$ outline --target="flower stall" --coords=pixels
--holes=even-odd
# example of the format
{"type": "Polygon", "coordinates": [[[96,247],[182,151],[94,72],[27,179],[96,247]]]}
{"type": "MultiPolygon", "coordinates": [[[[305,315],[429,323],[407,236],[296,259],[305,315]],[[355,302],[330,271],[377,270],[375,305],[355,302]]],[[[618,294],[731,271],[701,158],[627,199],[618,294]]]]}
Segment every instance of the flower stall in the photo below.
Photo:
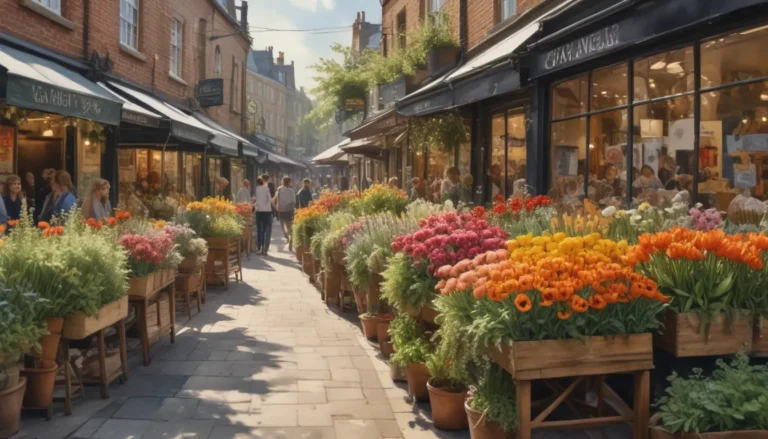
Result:
{"type": "Polygon", "coordinates": [[[197,237],[196,232],[186,225],[174,224],[167,224],[164,231],[172,237],[176,246],[176,250],[182,259],[178,266],[178,271],[175,278],[175,284],[176,292],[183,294],[189,318],[192,319],[191,302],[191,295],[196,298],[198,314],[201,310],[201,304],[205,299],[206,286],[204,278],[205,274],[204,268],[208,253],[207,243],[205,239],[197,237]]]}
{"type": "Polygon", "coordinates": [[[206,240],[208,249],[208,256],[205,271],[205,279],[207,283],[223,282],[226,288],[228,288],[230,276],[234,275],[236,280],[242,276],[241,249],[241,243],[243,232],[243,219],[232,202],[220,197],[206,197],[201,201],[188,204],[180,222],[188,225],[194,230],[196,234],[206,240]]]}

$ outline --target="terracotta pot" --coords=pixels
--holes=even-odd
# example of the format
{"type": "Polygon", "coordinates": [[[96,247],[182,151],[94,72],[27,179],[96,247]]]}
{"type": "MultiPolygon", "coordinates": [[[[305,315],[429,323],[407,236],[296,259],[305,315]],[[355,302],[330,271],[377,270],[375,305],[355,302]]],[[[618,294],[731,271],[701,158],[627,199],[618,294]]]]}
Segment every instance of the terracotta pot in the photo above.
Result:
{"type": "Polygon", "coordinates": [[[367,312],[367,304],[366,293],[354,290],[353,289],[353,294],[354,298],[357,308],[358,312],[362,314],[367,312]]]}
{"type": "Polygon", "coordinates": [[[388,358],[394,353],[393,344],[391,341],[382,341],[384,342],[380,342],[380,346],[381,354],[386,358],[388,358]]]}
{"type": "Polygon", "coordinates": [[[513,439],[515,436],[515,432],[505,433],[499,424],[495,422],[488,421],[487,417],[482,417],[483,413],[476,411],[470,407],[468,401],[463,405],[466,412],[471,439],[513,439]]]}
{"type": "Polygon", "coordinates": [[[430,305],[432,304],[427,304],[421,308],[421,313],[420,318],[426,323],[431,325],[435,325],[435,319],[439,313],[430,305]]]}
{"type": "Polygon", "coordinates": [[[0,391],[16,386],[18,384],[20,375],[20,365],[17,360],[16,362],[8,363],[0,368],[0,391]]]}
{"type": "MultiPolygon", "coordinates": [[[[390,362],[390,376],[393,381],[398,382],[402,382],[406,381],[405,370],[406,369],[393,362],[390,362]]],[[[394,353],[394,348],[393,351],[394,353]]]]}
{"type": "Polygon", "coordinates": [[[435,427],[442,430],[463,430],[468,428],[468,419],[465,415],[464,410],[464,404],[467,394],[466,388],[463,392],[451,392],[438,387],[432,387],[433,381],[431,378],[427,383],[427,387],[432,411],[433,422],[435,427]]]}
{"type": "Polygon", "coordinates": [[[19,430],[21,409],[26,387],[26,378],[21,378],[20,382],[15,386],[0,392],[0,437],[9,437],[14,435],[19,430]]]}
{"type": "Polygon", "coordinates": [[[41,360],[36,360],[34,369],[21,369],[21,375],[27,379],[27,388],[23,399],[24,407],[43,408],[50,406],[52,401],[54,387],[58,366],[55,361],[41,360]]]}
{"type": "Polygon", "coordinates": [[[430,374],[425,364],[421,363],[411,363],[406,366],[406,377],[408,384],[408,391],[412,398],[413,398],[417,401],[429,401],[430,394],[427,388],[427,382],[430,378],[430,374]]]}
{"type": "Polygon", "coordinates": [[[657,427],[651,427],[651,439],[768,439],[768,431],[763,430],[733,431],[706,433],[670,433],[660,429],[657,427]]]}
{"type": "Polygon", "coordinates": [[[377,327],[379,320],[377,316],[372,316],[363,314],[359,316],[361,323],[364,336],[369,340],[377,340],[377,327]]]}
{"type": "Polygon", "coordinates": [[[129,284],[128,295],[146,297],[157,288],[155,284],[160,282],[161,278],[159,272],[153,272],[146,276],[129,279],[129,284]]]}
{"type": "Polygon", "coordinates": [[[303,247],[304,246],[297,246],[296,248],[295,246],[295,251],[296,257],[299,262],[302,262],[302,257],[304,252],[303,247]]]}
{"type": "Polygon", "coordinates": [[[58,347],[64,322],[64,317],[52,317],[47,319],[47,329],[49,334],[43,337],[41,341],[41,350],[39,358],[43,360],[55,361],[56,359],[58,347]]]}
{"type": "Polygon", "coordinates": [[[391,315],[379,315],[378,318],[379,320],[377,324],[376,330],[377,336],[377,340],[380,345],[389,340],[390,336],[388,332],[389,327],[391,322],[395,317],[391,315]]]}

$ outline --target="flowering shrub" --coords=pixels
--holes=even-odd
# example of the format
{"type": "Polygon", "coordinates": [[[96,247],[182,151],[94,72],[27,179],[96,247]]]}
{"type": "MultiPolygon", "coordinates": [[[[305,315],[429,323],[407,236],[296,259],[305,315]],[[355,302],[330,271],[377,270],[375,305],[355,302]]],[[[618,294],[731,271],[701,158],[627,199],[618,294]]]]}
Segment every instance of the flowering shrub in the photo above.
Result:
{"type": "Polygon", "coordinates": [[[433,215],[426,219],[420,221],[420,229],[407,235],[398,236],[392,244],[392,252],[402,252],[409,256],[417,267],[426,263],[428,273],[432,275],[438,267],[448,264],[454,264],[463,259],[472,258],[485,251],[503,248],[508,234],[498,226],[490,226],[485,219],[478,218],[469,213],[448,212],[443,214],[433,215]]]}
{"type": "Polygon", "coordinates": [[[408,204],[408,197],[405,191],[389,187],[388,185],[376,184],[367,189],[363,192],[361,197],[354,199],[351,203],[350,210],[359,216],[377,214],[377,213],[390,212],[400,216],[408,204]]]}
{"type": "MultiPolygon", "coordinates": [[[[41,338],[47,334],[45,319],[41,312],[48,307],[47,300],[31,290],[16,285],[12,288],[0,287],[0,373],[6,367],[18,362],[20,355],[37,349],[41,338]]],[[[0,391],[5,390],[0,384],[0,391]]]]}
{"type": "Polygon", "coordinates": [[[242,226],[243,220],[237,209],[233,203],[221,197],[207,197],[199,202],[194,202],[187,204],[187,208],[182,217],[178,222],[186,224],[196,232],[198,236],[205,238],[208,237],[220,237],[233,238],[242,235],[242,226]]]}
{"type": "Polygon", "coordinates": [[[765,293],[765,286],[768,279],[765,268],[768,248],[768,236],[757,233],[726,235],[722,230],[696,231],[676,227],[664,232],[640,235],[638,246],[632,247],[627,256],[627,262],[657,281],[661,290],[672,297],[671,307],[677,312],[683,313],[691,311],[699,312],[705,322],[713,315],[721,311],[732,312],[736,310],[768,311],[768,299],[765,293]]]}
{"type": "Polygon", "coordinates": [[[721,225],[722,221],[720,213],[714,208],[707,209],[703,211],[699,208],[694,207],[689,210],[689,212],[693,229],[699,231],[708,231],[717,228],[721,225]]]}
{"type": "Polygon", "coordinates": [[[205,256],[208,252],[206,241],[200,238],[196,238],[196,233],[189,226],[172,223],[165,225],[164,230],[173,240],[177,246],[177,250],[181,257],[185,257],[190,255],[199,256],[205,256]]]}

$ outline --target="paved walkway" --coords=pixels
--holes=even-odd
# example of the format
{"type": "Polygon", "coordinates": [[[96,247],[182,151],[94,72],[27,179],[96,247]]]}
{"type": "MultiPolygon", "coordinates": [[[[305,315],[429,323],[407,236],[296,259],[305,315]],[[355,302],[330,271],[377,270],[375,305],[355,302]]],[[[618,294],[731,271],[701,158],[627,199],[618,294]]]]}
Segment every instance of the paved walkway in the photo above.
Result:
{"type": "MultiPolygon", "coordinates": [[[[428,405],[413,406],[409,401],[404,386],[394,384],[389,378],[389,368],[372,345],[363,338],[356,324],[326,307],[316,289],[299,270],[275,226],[271,255],[265,258],[254,255],[244,263],[244,283],[230,285],[230,290],[212,289],[202,312],[181,328],[172,346],[166,338],[152,349],[152,365],[142,368],[136,351],[131,356],[131,369],[128,384],[111,386],[112,399],[102,400],[95,389],[88,389],[87,398],[75,403],[73,417],[62,416],[60,406],[53,420],[46,422],[33,415],[24,415],[21,431],[28,438],[52,439],[67,438],[140,439],[172,438],[217,439],[237,438],[302,439],[470,438],[468,432],[450,433],[433,430],[429,418],[428,405]]],[[[186,322],[186,315],[178,313],[178,322],[186,322]]]]}

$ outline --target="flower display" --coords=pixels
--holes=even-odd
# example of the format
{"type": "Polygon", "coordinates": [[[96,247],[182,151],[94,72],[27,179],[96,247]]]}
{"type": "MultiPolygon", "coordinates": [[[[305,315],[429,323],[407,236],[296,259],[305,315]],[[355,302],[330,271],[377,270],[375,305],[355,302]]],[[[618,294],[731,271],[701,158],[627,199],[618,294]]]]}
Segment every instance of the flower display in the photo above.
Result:
{"type": "Polygon", "coordinates": [[[253,205],[248,202],[241,202],[235,204],[235,209],[238,214],[244,218],[248,219],[252,217],[253,211],[253,205]]]}
{"type": "Polygon", "coordinates": [[[448,264],[454,264],[463,259],[470,259],[489,250],[496,250],[504,247],[508,234],[497,226],[490,226],[486,220],[478,218],[469,213],[449,212],[435,215],[420,221],[420,229],[410,234],[397,237],[392,244],[392,252],[403,252],[411,258],[416,266],[425,263],[430,274],[434,273],[438,267],[448,264]]]}
{"type": "Polygon", "coordinates": [[[703,210],[699,208],[691,208],[689,211],[693,228],[698,231],[707,231],[712,230],[720,226],[722,222],[722,218],[719,212],[714,208],[703,210]]]}
{"type": "Polygon", "coordinates": [[[242,228],[243,218],[238,212],[236,207],[232,202],[221,197],[207,197],[199,202],[194,202],[187,204],[187,208],[179,222],[186,224],[201,237],[212,237],[233,238],[242,235],[242,228]]]}
{"type": "Polygon", "coordinates": [[[172,223],[165,225],[164,230],[174,241],[177,246],[177,250],[182,257],[185,257],[189,255],[202,256],[206,255],[208,252],[207,245],[205,239],[197,238],[196,232],[186,225],[172,223]]]}
{"type": "Polygon", "coordinates": [[[361,196],[352,200],[350,209],[358,215],[370,215],[378,213],[389,212],[399,215],[403,212],[408,204],[408,197],[405,191],[391,187],[387,185],[375,184],[363,192],[361,196]]]}
{"type": "Polygon", "coordinates": [[[149,234],[139,234],[128,231],[119,239],[119,243],[123,246],[128,254],[129,268],[133,277],[143,277],[161,268],[164,262],[174,250],[174,241],[172,236],[165,232],[149,234]]]}

